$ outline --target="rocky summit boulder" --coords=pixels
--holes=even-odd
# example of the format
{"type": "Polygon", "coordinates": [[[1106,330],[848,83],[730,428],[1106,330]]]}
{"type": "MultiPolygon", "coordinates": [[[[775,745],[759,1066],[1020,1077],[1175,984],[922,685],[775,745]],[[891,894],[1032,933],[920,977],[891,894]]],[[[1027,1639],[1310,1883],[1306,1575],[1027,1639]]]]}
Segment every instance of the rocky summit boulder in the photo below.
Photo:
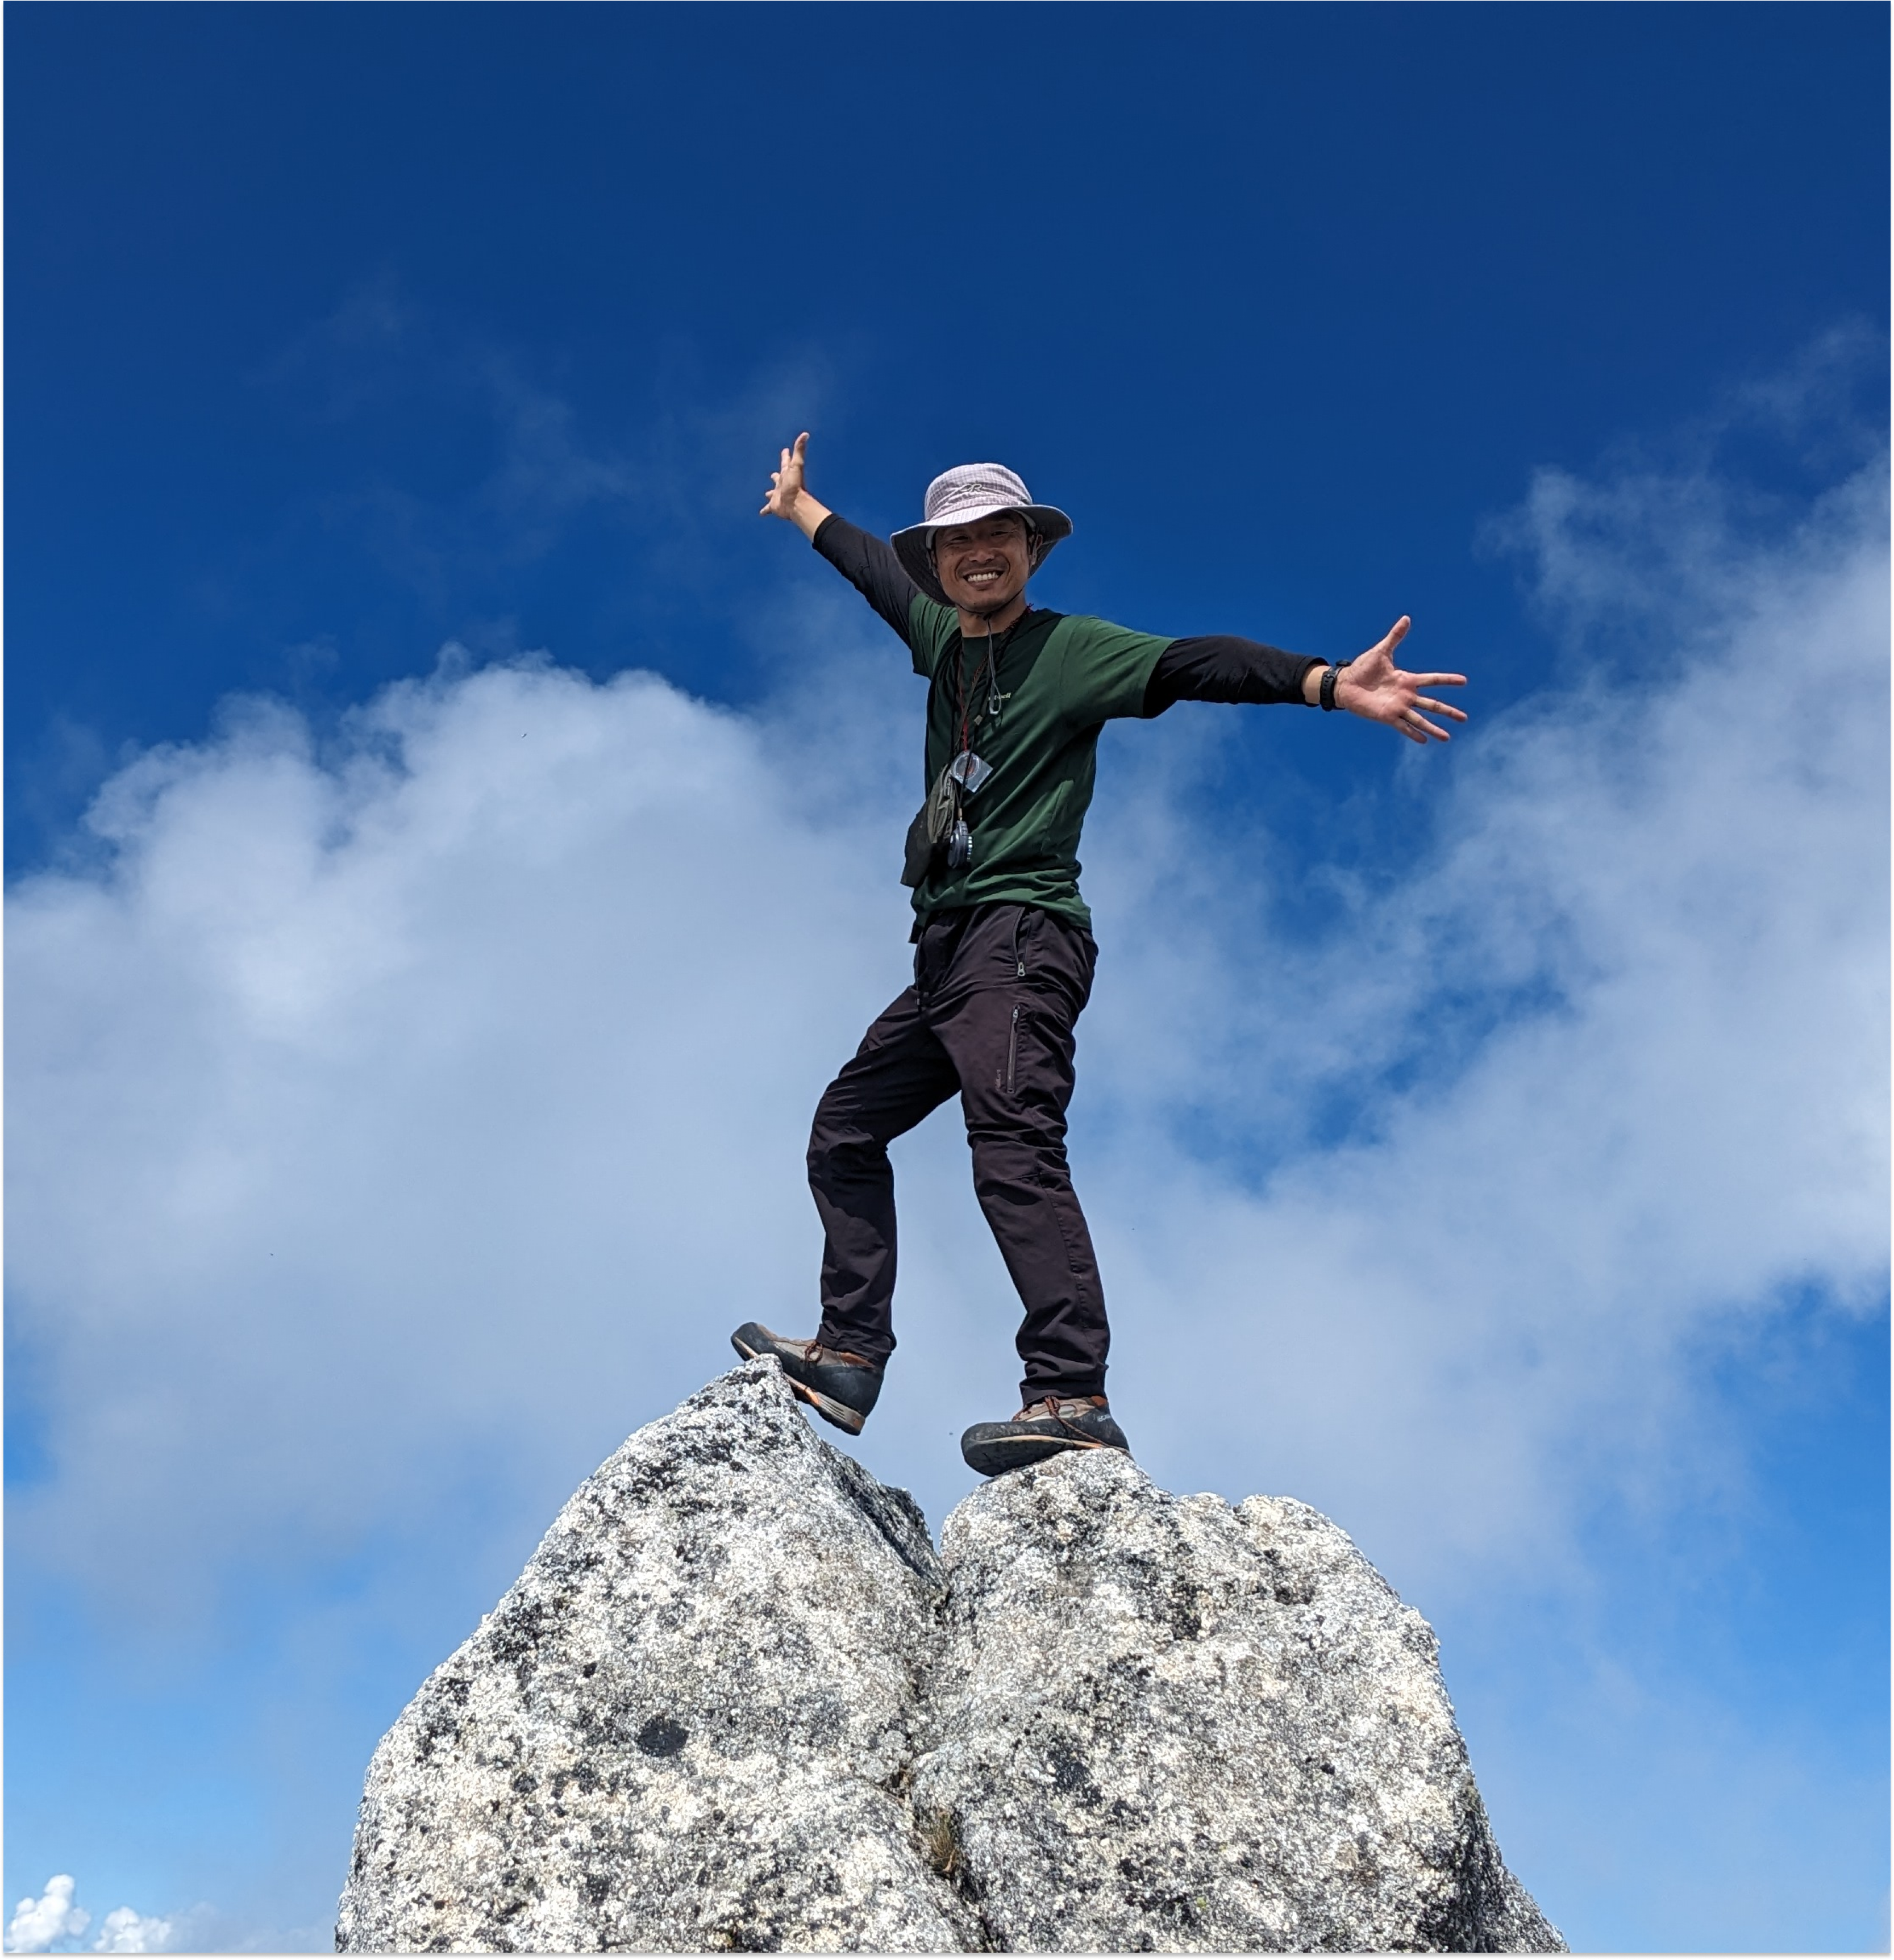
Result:
{"type": "Polygon", "coordinates": [[[1558,1950],[1563,1943],[1499,1860],[1438,1672],[1434,1639],[1332,1523],[1292,1500],[1172,1497],[1121,1454],[1073,1456],[995,1480],[956,1508],[937,1559],[918,1509],[810,1432],[772,1360],[738,1368],[629,1440],[572,1497],[516,1585],[404,1711],[371,1761],[336,1938],[345,1952],[1558,1950]]]}
{"type": "Polygon", "coordinates": [[[941,1739],[918,1764],[911,1793],[918,1816],[954,1849],[991,1946],[1012,1951],[1542,1951],[1563,1944],[1500,1861],[1437,1666],[1436,1638],[1332,1523],[1294,1500],[1253,1497],[1233,1510],[1217,1496],[1172,1497],[1121,1454],[1099,1452],[998,1479],[958,1506],[944,1533],[949,1601],[944,1654],[932,1685],[941,1739]]]}
{"type": "Polygon", "coordinates": [[[925,1669],[937,1648],[942,1573],[918,1509],[811,1433],[772,1360],[735,1370],[629,1439],[568,1501],[520,1578],[464,1645],[430,1678],[378,1748],[370,1767],[336,1936],[341,1951],[561,1952],[781,1949],[951,1952],[977,1937],[977,1921],[950,1884],[931,1867],[901,1787],[929,1731],[925,1669]]]}

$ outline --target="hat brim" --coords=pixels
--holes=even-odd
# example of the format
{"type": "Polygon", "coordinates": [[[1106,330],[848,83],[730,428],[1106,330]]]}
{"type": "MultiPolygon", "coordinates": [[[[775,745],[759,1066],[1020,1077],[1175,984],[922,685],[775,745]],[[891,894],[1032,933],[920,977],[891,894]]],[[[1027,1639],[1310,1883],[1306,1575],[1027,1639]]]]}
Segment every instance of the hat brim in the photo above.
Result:
{"type": "Polygon", "coordinates": [[[946,519],[908,527],[893,533],[890,541],[903,568],[921,590],[938,604],[951,604],[937,578],[931,559],[930,543],[937,530],[976,522],[998,514],[1016,514],[1025,517],[1045,543],[1038,564],[1042,566],[1053,546],[1073,532],[1072,521],[1065,513],[1055,507],[1033,504],[1000,503],[958,511],[946,519]]]}

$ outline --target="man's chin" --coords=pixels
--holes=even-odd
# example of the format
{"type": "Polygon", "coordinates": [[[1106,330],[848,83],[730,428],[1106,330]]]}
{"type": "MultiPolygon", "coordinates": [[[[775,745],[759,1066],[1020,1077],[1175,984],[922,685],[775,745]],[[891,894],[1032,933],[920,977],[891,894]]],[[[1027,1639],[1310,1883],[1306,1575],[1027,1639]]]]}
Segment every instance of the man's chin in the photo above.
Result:
{"type": "Polygon", "coordinates": [[[988,617],[1004,611],[1022,595],[1020,590],[1001,593],[989,590],[954,598],[958,609],[976,617],[988,617]]]}

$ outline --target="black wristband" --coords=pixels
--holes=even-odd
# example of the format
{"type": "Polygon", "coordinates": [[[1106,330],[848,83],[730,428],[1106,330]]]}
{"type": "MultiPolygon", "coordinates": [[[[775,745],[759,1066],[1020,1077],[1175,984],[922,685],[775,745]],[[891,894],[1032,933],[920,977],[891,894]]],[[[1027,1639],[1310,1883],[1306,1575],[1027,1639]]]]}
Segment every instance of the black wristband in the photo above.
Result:
{"type": "Polygon", "coordinates": [[[1324,668],[1320,679],[1319,690],[1319,705],[1324,712],[1335,711],[1338,705],[1335,699],[1335,689],[1338,677],[1345,663],[1331,663],[1324,668]]]}

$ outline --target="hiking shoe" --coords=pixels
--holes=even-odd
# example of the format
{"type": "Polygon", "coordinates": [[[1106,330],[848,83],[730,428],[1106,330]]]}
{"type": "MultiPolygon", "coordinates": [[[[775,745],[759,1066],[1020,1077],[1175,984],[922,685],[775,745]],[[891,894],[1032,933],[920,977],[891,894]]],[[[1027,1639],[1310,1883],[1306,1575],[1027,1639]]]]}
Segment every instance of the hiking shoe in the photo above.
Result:
{"type": "Polygon", "coordinates": [[[794,1394],[814,1408],[825,1420],[852,1434],[859,1434],[880,1394],[883,1381],[883,1369],[851,1352],[820,1346],[816,1341],[785,1339],[756,1322],[741,1326],[731,1337],[733,1347],[746,1360],[772,1354],[778,1360],[794,1394]]]}
{"type": "Polygon", "coordinates": [[[1047,1398],[1022,1409],[1008,1421],[977,1424],[964,1433],[961,1445],[964,1461],[977,1472],[991,1477],[1070,1451],[1104,1449],[1129,1451],[1127,1439],[1109,1413],[1106,1396],[1047,1398]]]}

